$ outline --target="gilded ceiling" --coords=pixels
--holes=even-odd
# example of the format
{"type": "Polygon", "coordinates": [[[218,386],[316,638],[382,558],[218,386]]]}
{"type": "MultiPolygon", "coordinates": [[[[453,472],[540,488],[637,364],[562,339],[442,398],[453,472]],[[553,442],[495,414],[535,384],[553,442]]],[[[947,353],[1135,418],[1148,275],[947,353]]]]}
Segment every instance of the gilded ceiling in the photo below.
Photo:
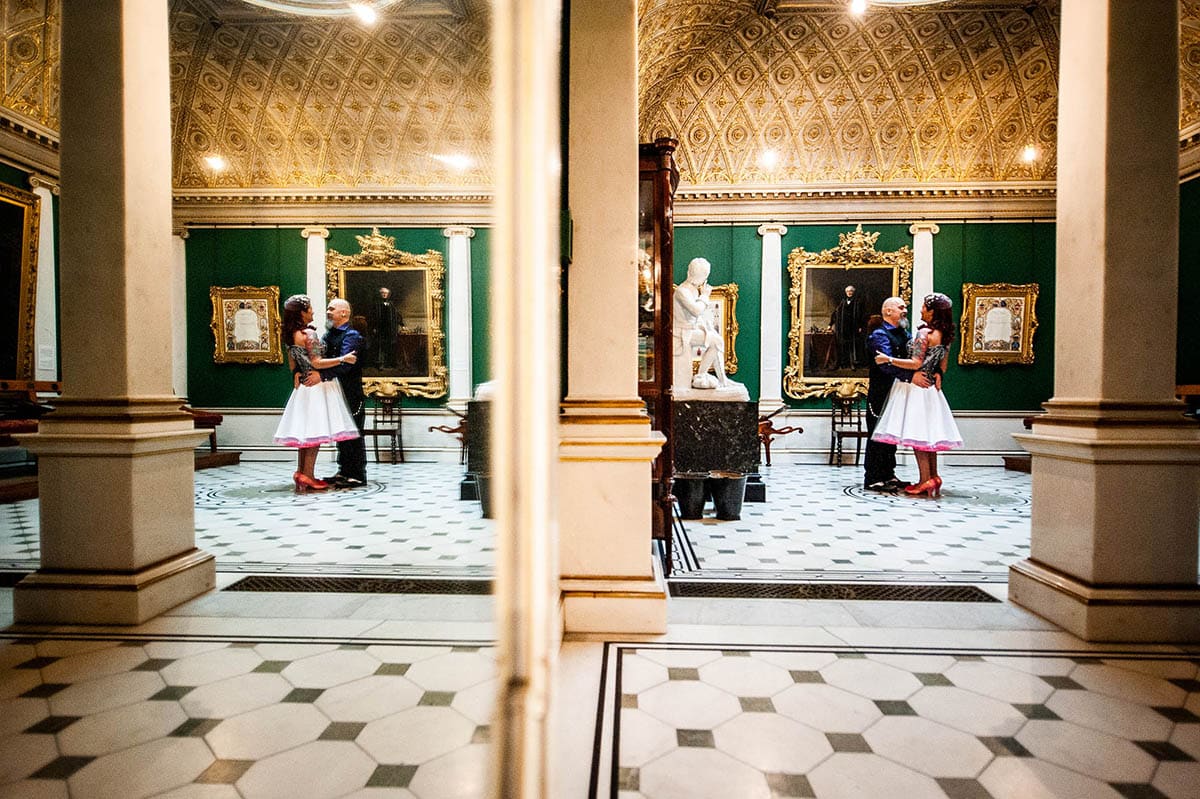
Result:
{"type": "MultiPolygon", "coordinates": [[[[983,0],[957,0],[946,5],[897,11],[873,8],[860,20],[845,14],[840,3],[802,0],[639,0],[639,92],[641,137],[674,136],[684,184],[692,187],[933,184],[1050,181],[1054,178],[1059,18],[1056,0],[983,0]],[[1027,164],[1020,153],[1029,143],[1039,148],[1039,159],[1027,164]],[[776,155],[774,166],[762,160],[768,149],[776,155]]],[[[371,192],[485,192],[491,184],[488,2],[484,0],[406,0],[369,28],[349,20],[286,16],[234,0],[170,0],[170,56],[175,187],[182,192],[210,189],[261,192],[352,190],[371,192]],[[216,152],[228,159],[229,170],[214,173],[203,159],[216,152]]],[[[4,42],[0,118],[53,136],[58,127],[58,0],[0,0],[4,42]]],[[[1185,148],[1200,148],[1200,0],[1181,0],[1181,132],[1185,148]]]]}

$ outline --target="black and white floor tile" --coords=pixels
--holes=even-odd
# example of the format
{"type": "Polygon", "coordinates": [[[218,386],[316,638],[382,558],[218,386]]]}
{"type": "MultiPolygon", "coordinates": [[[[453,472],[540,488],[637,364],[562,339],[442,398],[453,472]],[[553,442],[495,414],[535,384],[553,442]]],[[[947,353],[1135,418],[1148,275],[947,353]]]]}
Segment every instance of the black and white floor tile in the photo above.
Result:
{"type": "Polygon", "coordinates": [[[1070,797],[1081,799],[1194,799],[1200,795],[1200,689],[1196,659],[1181,655],[933,649],[841,649],[833,647],[714,647],[710,645],[614,644],[605,647],[603,721],[598,727],[592,795],[628,799],[772,799],[777,796],[828,799],[898,796],[914,799],[1031,799],[1070,797]]]}
{"type": "Polygon", "coordinates": [[[44,640],[0,640],[0,797],[103,799],[173,798],[316,799],[348,796],[379,799],[448,799],[483,796],[495,679],[491,648],[471,645],[397,644],[167,640],[44,640]]]}

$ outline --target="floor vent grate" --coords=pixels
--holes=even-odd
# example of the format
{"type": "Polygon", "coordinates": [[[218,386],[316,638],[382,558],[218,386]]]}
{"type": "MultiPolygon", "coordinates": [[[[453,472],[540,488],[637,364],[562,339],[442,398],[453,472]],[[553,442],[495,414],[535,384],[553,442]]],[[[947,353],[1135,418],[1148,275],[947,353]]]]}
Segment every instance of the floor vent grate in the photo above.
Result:
{"type": "Polygon", "coordinates": [[[332,593],[476,595],[486,595],[492,592],[492,580],[378,578],[374,577],[332,577],[277,575],[254,575],[243,578],[227,587],[223,591],[270,592],[309,592],[332,593]]]}
{"type": "Polygon", "coordinates": [[[975,586],[961,585],[900,585],[833,583],[785,583],[733,582],[669,580],[670,592],[674,597],[723,598],[803,599],[883,601],[962,602],[1001,602],[996,597],[975,586]]]}

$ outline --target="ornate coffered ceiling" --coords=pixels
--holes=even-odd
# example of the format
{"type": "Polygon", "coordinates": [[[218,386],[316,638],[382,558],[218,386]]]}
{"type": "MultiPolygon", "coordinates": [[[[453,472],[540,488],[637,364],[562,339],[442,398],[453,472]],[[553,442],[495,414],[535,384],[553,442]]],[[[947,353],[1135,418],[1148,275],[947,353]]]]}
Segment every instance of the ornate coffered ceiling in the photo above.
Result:
{"type": "MultiPolygon", "coordinates": [[[[956,0],[940,5],[892,11],[873,6],[861,20],[847,15],[841,0],[639,0],[639,107],[642,137],[676,136],[684,187],[695,192],[803,187],[876,186],[887,191],[950,185],[1043,186],[1055,176],[1058,21],[1057,0],[956,0]],[[1041,156],[1030,165],[1019,157],[1026,144],[1036,144],[1041,156]],[[763,164],[765,150],[775,151],[776,165],[763,164]]],[[[403,0],[385,8],[378,25],[286,15],[235,0],[170,0],[174,182],[178,193],[228,192],[269,195],[310,192],[332,197],[353,193],[484,196],[491,186],[488,3],[484,0],[403,0]],[[221,153],[231,168],[219,174],[206,167],[204,156],[221,153]]],[[[59,0],[1,0],[3,88],[0,127],[57,148],[59,0]]],[[[1184,159],[1200,163],[1200,0],[1181,0],[1181,136],[1184,159]]]]}
{"type": "Polygon", "coordinates": [[[179,191],[207,187],[293,189],[476,188],[490,184],[489,17],[483,2],[467,3],[464,14],[384,14],[370,29],[351,20],[331,21],[275,14],[229,0],[173,0],[171,7],[171,64],[175,186],[179,191]],[[214,173],[203,160],[218,152],[230,163],[226,172],[214,173]]]}
{"type": "Polygon", "coordinates": [[[952,7],[948,10],[870,11],[860,20],[847,14],[844,7],[779,12],[770,20],[755,12],[756,0],[703,0],[684,3],[643,0],[641,10],[642,137],[677,135],[681,180],[692,185],[803,183],[921,183],[1052,180],[1056,130],[1057,12],[1039,5],[1030,15],[1017,4],[990,3],[991,10],[952,7]],[[1030,165],[1020,157],[1027,144],[1037,145],[1043,156],[1030,165]],[[770,149],[779,160],[773,169],[762,164],[762,154],[770,149]]]}

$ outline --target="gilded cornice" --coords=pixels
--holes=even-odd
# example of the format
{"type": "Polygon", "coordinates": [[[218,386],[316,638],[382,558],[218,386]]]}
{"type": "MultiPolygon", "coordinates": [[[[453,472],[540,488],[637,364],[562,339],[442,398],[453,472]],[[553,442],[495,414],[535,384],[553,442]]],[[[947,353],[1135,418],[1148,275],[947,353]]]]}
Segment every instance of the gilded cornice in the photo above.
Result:
{"type": "Polygon", "coordinates": [[[56,135],[60,125],[59,115],[60,65],[59,46],[60,0],[3,0],[0,4],[3,26],[2,74],[3,86],[0,102],[5,116],[24,123],[29,130],[40,135],[56,135]]]}

